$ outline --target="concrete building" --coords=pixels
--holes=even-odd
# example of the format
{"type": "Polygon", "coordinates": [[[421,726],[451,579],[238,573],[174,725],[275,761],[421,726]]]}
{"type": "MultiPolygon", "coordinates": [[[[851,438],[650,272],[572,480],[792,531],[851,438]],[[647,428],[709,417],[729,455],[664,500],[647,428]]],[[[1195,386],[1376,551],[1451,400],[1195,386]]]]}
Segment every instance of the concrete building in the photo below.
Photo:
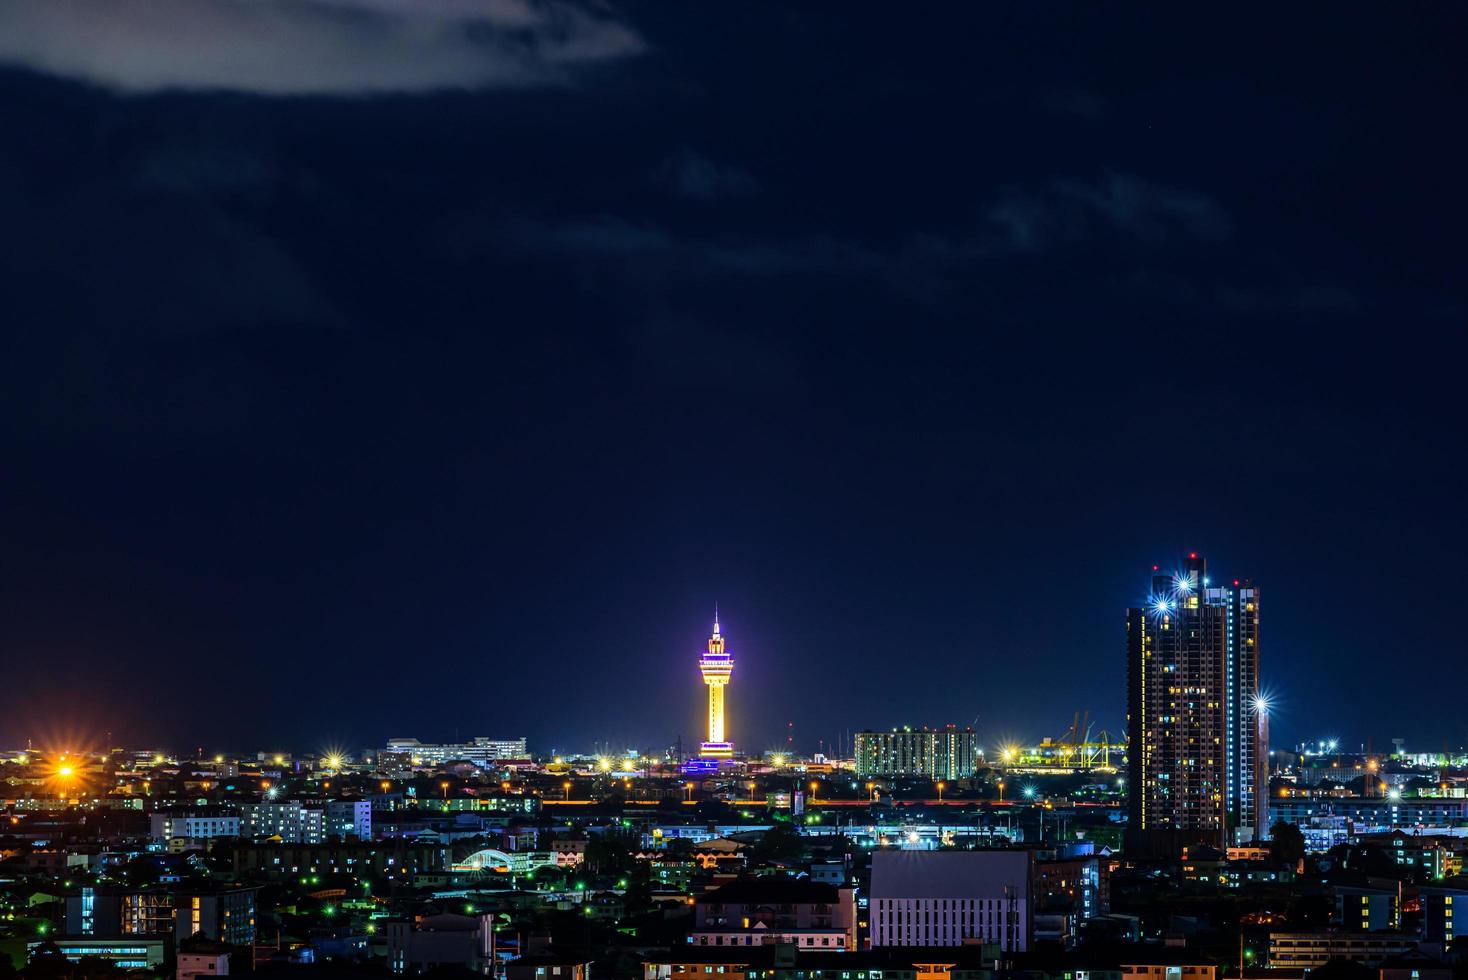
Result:
{"type": "Polygon", "coordinates": [[[559,952],[552,948],[530,950],[526,955],[507,963],[505,967],[505,980],[589,980],[592,962],[583,957],[559,952]]]}
{"type": "Polygon", "coordinates": [[[1455,972],[1453,966],[1418,951],[1391,956],[1378,964],[1378,980],[1452,980],[1455,972]]]}
{"type": "Polygon", "coordinates": [[[156,840],[166,841],[177,838],[192,840],[208,840],[216,838],[231,838],[240,836],[241,823],[239,815],[218,813],[207,813],[196,811],[158,811],[150,815],[152,837],[156,840]]]}
{"type": "Polygon", "coordinates": [[[1367,887],[1335,886],[1336,915],[1341,929],[1347,932],[1371,933],[1400,928],[1399,905],[1399,894],[1397,889],[1367,887]]]}
{"type": "Polygon", "coordinates": [[[466,743],[423,743],[415,738],[391,738],[379,755],[379,762],[386,766],[395,764],[402,768],[417,766],[434,766],[453,761],[467,761],[486,768],[498,760],[523,759],[529,756],[526,737],[503,739],[476,737],[466,743]]]}
{"type": "Polygon", "coordinates": [[[1121,980],[1218,980],[1218,966],[1208,958],[1182,948],[1164,947],[1140,947],[1127,950],[1121,958],[1121,980]]]}
{"type": "Polygon", "coordinates": [[[175,909],[172,895],[163,891],[132,891],[121,889],[102,889],[88,886],[81,889],[79,894],[65,897],[66,934],[73,937],[88,936],[113,937],[166,934],[173,931],[175,909]]]}
{"type": "Polygon", "coordinates": [[[965,851],[877,850],[872,856],[869,916],[872,946],[956,946],[975,942],[995,944],[1007,953],[1029,950],[1033,933],[1033,907],[1034,852],[1026,850],[995,850],[965,851]]]}
{"type": "Polygon", "coordinates": [[[492,914],[470,916],[441,914],[410,920],[389,920],[383,926],[386,936],[389,968],[395,973],[422,973],[436,967],[457,966],[479,973],[489,973],[493,962],[492,914]]]}
{"type": "Polygon", "coordinates": [[[1036,938],[1053,941],[1068,948],[1078,937],[1083,922],[1107,914],[1109,910],[1109,858],[1097,855],[1093,846],[1086,844],[1077,844],[1037,860],[1035,867],[1034,899],[1036,922],[1036,938]]]}
{"type": "Polygon", "coordinates": [[[696,897],[695,920],[689,943],[700,946],[751,946],[789,942],[798,948],[843,951],[858,948],[855,889],[782,876],[768,876],[736,880],[696,897]]]}
{"type": "Polygon", "coordinates": [[[201,936],[235,946],[247,946],[255,943],[257,914],[257,887],[234,887],[228,888],[181,890],[176,894],[174,929],[175,938],[180,941],[195,936],[201,936]]]}
{"type": "Polygon", "coordinates": [[[1426,942],[1433,945],[1439,950],[1444,950],[1458,937],[1468,935],[1468,877],[1459,877],[1419,887],[1423,917],[1423,935],[1426,942]],[[1464,913],[1455,918],[1455,911],[1464,913]]]}
{"type": "MultiPolygon", "coordinates": [[[[121,938],[89,937],[70,937],[54,940],[55,953],[47,950],[48,942],[44,940],[32,941],[27,944],[29,963],[36,975],[66,976],[67,972],[37,969],[52,959],[59,958],[75,964],[108,962],[119,970],[152,970],[162,965],[166,955],[166,940],[161,937],[130,936],[121,938]]],[[[58,963],[48,964],[60,967],[65,965],[58,963]]]]}
{"type": "Polygon", "coordinates": [[[284,843],[318,843],[325,839],[325,814],[321,808],[307,807],[298,800],[283,802],[264,802],[241,805],[240,836],[248,839],[259,840],[279,837],[284,843]]]}
{"type": "Polygon", "coordinates": [[[1271,823],[1283,821],[1305,828],[1314,820],[1329,818],[1340,820],[1357,835],[1372,833],[1386,833],[1400,827],[1423,828],[1422,834],[1430,835],[1433,829],[1458,827],[1468,822],[1468,798],[1418,797],[1320,797],[1274,798],[1269,805],[1271,823]]]}
{"type": "Polygon", "coordinates": [[[269,876],[280,877],[330,873],[369,874],[401,882],[416,874],[448,871],[448,849],[442,845],[413,843],[403,837],[389,840],[316,844],[263,843],[238,845],[234,850],[234,868],[236,873],[259,872],[269,876]]]}
{"type": "Polygon", "coordinates": [[[230,975],[230,961],[233,947],[215,940],[192,937],[179,942],[176,957],[175,980],[191,980],[230,975]]]}
{"type": "Polygon", "coordinates": [[[372,803],[366,799],[355,801],[331,801],[326,803],[324,816],[325,822],[324,831],[327,838],[334,836],[344,840],[351,837],[366,841],[373,838],[372,817],[372,803]]]}
{"type": "Polygon", "coordinates": [[[1045,980],[1077,980],[1122,980],[1121,970],[1113,963],[1050,958],[1044,966],[1007,958],[1016,965],[1014,970],[995,970],[1001,955],[996,946],[971,945],[938,950],[894,947],[837,953],[781,944],[749,947],[676,947],[666,952],[650,951],[643,961],[643,980],[709,980],[711,975],[724,980],[1000,980],[1006,978],[1045,980]]]}
{"type": "Polygon", "coordinates": [[[977,734],[972,730],[950,726],[938,730],[902,728],[885,732],[865,731],[856,733],[854,741],[857,774],[859,778],[886,777],[910,777],[951,780],[970,777],[976,774],[981,757],[977,734]]]}
{"type": "Polygon", "coordinates": [[[1314,933],[1271,933],[1269,941],[1269,963],[1271,967],[1315,969],[1333,959],[1342,959],[1370,966],[1374,966],[1391,957],[1414,951],[1419,947],[1419,940],[1414,936],[1397,933],[1318,932],[1314,933]]]}

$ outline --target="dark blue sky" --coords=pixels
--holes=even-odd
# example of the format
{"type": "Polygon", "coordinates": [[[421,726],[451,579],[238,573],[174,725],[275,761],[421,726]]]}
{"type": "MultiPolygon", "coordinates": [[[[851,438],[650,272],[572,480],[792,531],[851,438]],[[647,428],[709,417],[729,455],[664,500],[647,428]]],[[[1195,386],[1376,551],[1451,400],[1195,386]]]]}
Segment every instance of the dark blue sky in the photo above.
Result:
{"type": "Polygon", "coordinates": [[[915,11],[875,5],[544,5],[545,23],[448,20],[405,32],[391,1],[349,0],[326,16],[273,23],[282,58],[210,46],[218,0],[197,0],[165,28],[108,21],[71,45],[69,28],[0,3],[0,249],[5,278],[0,347],[0,651],[6,668],[0,739],[70,731],[181,746],[376,744],[386,737],[527,734],[536,750],[697,740],[703,703],[694,663],[718,600],[735,658],[731,736],[748,749],[778,744],[792,718],[801,749],[859,727],[975,722],[986,742],[1061,733],[1080,709],[1119,734],[1124,714],[1124,607],[1142,598],[1149,569],[1196,548],[1221,576],[1250,576],[1263,588],[1263,673],[1281,701],[1276,742],[1319,736],[1432,749],[1465,741],[1460,575],[1464,528],[1464,11],[1450,6],[1232,9],[1215,21],[1192,9],[970,3],[915,11]]]}

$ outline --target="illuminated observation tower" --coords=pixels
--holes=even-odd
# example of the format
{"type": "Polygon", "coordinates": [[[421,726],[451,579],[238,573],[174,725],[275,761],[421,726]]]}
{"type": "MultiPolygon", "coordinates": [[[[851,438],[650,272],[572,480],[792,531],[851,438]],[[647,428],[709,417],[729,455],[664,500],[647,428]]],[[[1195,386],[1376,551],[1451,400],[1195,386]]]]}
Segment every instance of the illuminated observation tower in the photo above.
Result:
{"type": "Polygon", "coordinates": [[[733,745],[726,738],[724,703],[724,693],[732,672],[733,662],[725,648],[725,641],[721,634],[716,607],[713,631],[707,642],[707,650],[698,663],[704,683],[708,686],[708,738],[700,747],[700,757],[712,759],[727,759],[733,757],[733,745]]]}

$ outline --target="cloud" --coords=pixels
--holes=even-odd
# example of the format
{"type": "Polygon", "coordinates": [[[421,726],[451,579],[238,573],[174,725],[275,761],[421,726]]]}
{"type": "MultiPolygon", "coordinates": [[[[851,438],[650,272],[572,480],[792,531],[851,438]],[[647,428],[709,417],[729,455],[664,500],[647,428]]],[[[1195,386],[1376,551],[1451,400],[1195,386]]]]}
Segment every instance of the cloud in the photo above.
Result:
{"type": "Polygon", "coordinates": [[[130,94],[175,90],[229,91],[271,96],[340,96],[563,84],[573,69],[639,53],[644,44],[632,29],[600,8],[577,6],[567,0],[0,0],[0,63],[72,78],[130,94]]]}
{"type": "Polygon", "coordinates": [[[751,196],[759,192],[759,183],[752,175],[736,167],[718,164],[687,147],[682,148],[660,164],[654,175],[658,182],[677,195],[696,200],[712,200],[722,198],[751,196]]]}
{"type": "Polygon", "coordinates": [[[1112,174],[1095,183],[1069,179],[1054,180],[1039,190],[1010,189],[987,211],[987,219],[1008,238],[1008,245],[1018,251],[1035,251],[1057,243],[1080,241],[1106,234],[1155,243],[1181,238],[1216,241],[1229,237],[1233,227],[1228,214],[1214,199],[1200,192],[1157,184],[1132,175],[1112,174]]]}

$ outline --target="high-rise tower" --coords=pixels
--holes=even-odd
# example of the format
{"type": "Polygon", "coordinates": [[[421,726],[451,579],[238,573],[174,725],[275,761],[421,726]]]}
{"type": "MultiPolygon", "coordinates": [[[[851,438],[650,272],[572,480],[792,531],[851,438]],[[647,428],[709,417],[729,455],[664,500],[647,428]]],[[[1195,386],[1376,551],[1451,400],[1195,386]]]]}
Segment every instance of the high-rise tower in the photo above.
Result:
{"type": "Polygon", "coordinates": [[[708,686],[708,739],[700,746],[700,755],[705,758],[720,759],[733,757],[733,744],[727,740],[724,705],[724,692],[732,674],[733,662],[725,648],[725,642],[720,631],[718,612],[716,607],[713,630],[707,642],[707,650],[698,663],[704,683],[708,686]]]}
{"type": "Polygon", "coordinates": [[[1131,853],[1172,855],[1191,843],[1206,843],[1221,849],[1234,842],[1253,840],[1267,832],[1267,703],[1259,687],[1259,591],[1249,582],[1234,579],[1232,586],[1212,584],[1204,562],[1194,552],[1172,573],[1154,567],[1147,605],[1128,610],[1128,849],[1131,853]]]}

